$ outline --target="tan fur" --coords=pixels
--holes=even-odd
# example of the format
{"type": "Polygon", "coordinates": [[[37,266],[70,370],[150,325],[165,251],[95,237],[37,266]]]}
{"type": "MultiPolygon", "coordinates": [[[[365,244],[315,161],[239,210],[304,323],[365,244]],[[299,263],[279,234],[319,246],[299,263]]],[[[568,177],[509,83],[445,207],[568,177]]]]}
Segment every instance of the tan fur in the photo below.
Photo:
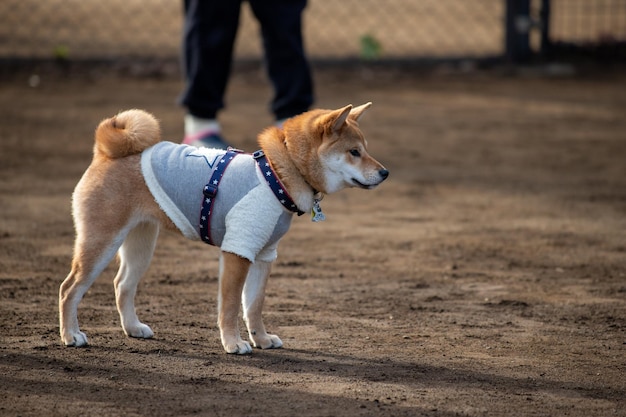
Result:
{"type": "Polygon", "coordinates": [[[113,159],[121,158],[138,153],[160,141],[160,128],[156,119],[151,115],[140,110],[133,109],[121,113],[111,118],[103,120],[99,125],[96,131],[94,155],[98,156],[101,155],[113,159]]]}
{"type": "MultiPolygon", "coordinates": [[[[177,230],[169,218],[161,211],[145,183],[141,170],[141,152],[161,140],[159,124],[153,116],[141,110],[129,110],[101,122],[96,130],[93,161],[74,190],[72,206],[76,235],[71,271],[61,285],[59,293],[60,330],[62,340],[66,345],[81,346],[87,344],[87,338],[79,329],[77,314],[78,304],[94,281],[118,252],[120,267],[114,280],[117,305],[123,329],[127,336],[145,338],[153,337],[151,328],[140,322],[135,312],[134,301],[137,284],[149,265],[160,227],[177,230]]],[[[356,121],[368,107],[369,103],[356,108],[349,106],[335,110],[314,110],[286,121],[283,129],[268,128],[259,135],[259,143],[275,171],[300,209],[308,212],[313,205],[314,193],[330,193],[345,187],[373,188],[387,177],[388,171],[366,153],[366,143],[356,121]],[[351,155],[357,150],[358,156],[351,155]]],[[[253,263],[236,255],[221,251],[220,258],[219,310],[218,321],[223,346],[228,353],[246,354],[251,351],[250,344],[241,338],[238,326],[239,305],[243,305],[243,313],[252,344],[261,348],[279,348],[283,344],[278,336],[267,333],[261,317],[265,287],[271,268],[271,263],[258,261],[253,263]]]]}
{"type": "Polygon", "coordinates": [[[221,333],[221,337],[226,351],[232,353],[245,353],[246,347],[244,342],[241,338],[237,323],[239,315],[239,306],[241,302],[241,296],[250,267],[250,261],[231,253],[222,252],[220,261],[222,272],[220,273],[219,290],[219,310],[218,323],[221,333]]]}

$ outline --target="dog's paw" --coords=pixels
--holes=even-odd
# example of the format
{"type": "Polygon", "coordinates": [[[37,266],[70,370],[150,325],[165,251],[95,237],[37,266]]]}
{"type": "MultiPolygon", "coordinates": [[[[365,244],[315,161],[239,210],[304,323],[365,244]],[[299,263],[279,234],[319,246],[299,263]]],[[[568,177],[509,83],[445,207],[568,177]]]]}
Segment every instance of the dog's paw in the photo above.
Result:
{"type": "Polygon", "coordinates": [[[256,348],[267,349],[273,349],[282,348],[283,344],[282,340],[278,336],[270,334],[266,334],[261,336],[257,335],[251,336],[252,342],[256,348]]]}
{"type": "Polygon", "coordinates": [[[232,343],[223,343],[224,348],[227,353],[232,354],[237,354],[241,355],[248,354],[252,352],[252,348],[250,344],[246,341],[239,339],[239,341],[232,343]]]}
{"type": "Polygon", "coordinates": [[[88,340],[86,334],[80,331],[76,331],[62,336],[62,340],[65,345],[68,346],[80,347],[88,345],[88,340]]]}
{"type": "Polygon", "coordinates": [[[151,338],[155,335],[149,326],[142,323],[138,323],[128,327],[124,329],[127,336],[135,338],[142,338],[146,339],[151,338]]]}

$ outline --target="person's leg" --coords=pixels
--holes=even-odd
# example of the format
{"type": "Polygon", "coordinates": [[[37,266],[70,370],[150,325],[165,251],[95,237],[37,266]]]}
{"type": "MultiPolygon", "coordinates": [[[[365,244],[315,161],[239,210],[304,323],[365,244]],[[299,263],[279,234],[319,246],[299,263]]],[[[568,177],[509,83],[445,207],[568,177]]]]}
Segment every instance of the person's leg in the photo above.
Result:
{"type": "Polygon", "coordinates": [[[268,74],[273,85],[275,94],[271,104],[271,109],[277,120],[288,118],[308,110],[313,102],[313,85],[309,65],[304,51],[301,16],[306,4],[306,0],[249,0],[254,15],[260,22],[268,74]]]}
{"type": "Polygon", "coordinates": [[[187,138],[197,135],[202,136],[203,131],[215,130],[219,134],[219,125],[216,120],[217,112],[224,107],[224,96],[231,68],[233,47],[239,22],[240,1],[184,0],[185,18],[182,55],[182,61],[186,85],[179,102],[186,108],[188,113],[185,120],[185,131],[187,138]]]}

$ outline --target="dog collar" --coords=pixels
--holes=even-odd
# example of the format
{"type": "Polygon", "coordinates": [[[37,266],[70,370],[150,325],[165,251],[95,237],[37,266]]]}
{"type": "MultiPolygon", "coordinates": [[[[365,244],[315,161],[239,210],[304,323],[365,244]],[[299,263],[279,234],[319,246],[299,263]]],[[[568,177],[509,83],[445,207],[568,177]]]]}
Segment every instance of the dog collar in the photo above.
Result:
{"type": "Polygon", "coordinates": [[[265,179],[270,188],[280,203],[288,210],[301,216],[304,212],[299,209],[276,174],[274,170],[273,170],[269,161],[262,150],[258,150],[252,154],[262,172],[265,179]]]}

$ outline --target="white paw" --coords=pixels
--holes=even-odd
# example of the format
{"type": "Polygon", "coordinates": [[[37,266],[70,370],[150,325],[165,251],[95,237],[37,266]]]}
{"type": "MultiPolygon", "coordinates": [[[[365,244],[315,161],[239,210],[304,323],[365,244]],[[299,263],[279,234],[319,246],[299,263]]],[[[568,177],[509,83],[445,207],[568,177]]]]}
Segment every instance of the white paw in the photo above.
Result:
{"type": "Polygon", "coordinates": [[[136,338],[142,338],[146,339],[151,338],[155,335],[154,334],[150,327],[142,323],[138,323],[132,326],[125,327],[125,332],[128,336],[136,338]]]}
{"type": "Polygon", "coordinates": [[[282,340],[278,336],[270,334],[266,334],[262,336],[257,335],[251,336],[253,343],[256,348],[267,349],[273,349],[282,348],[283,344],[282,340]]]}
{"type": "Polygon", "coordinates": [[[237,354],[241,355],[248,354],[252,352],[252,348],[250,344],[246,341],[241,339],[234,343],[223,343],[224,348],[227,353],[232,354],[237,354]]]}
{"type": "Polygon", "coordinates": [[[78,330],[77,331],[71,332],[67,335],[63,336],[62,339],[65,345],[68,346],[80,347],[88,345],[88,340],[86,334],[78,330]]]}

